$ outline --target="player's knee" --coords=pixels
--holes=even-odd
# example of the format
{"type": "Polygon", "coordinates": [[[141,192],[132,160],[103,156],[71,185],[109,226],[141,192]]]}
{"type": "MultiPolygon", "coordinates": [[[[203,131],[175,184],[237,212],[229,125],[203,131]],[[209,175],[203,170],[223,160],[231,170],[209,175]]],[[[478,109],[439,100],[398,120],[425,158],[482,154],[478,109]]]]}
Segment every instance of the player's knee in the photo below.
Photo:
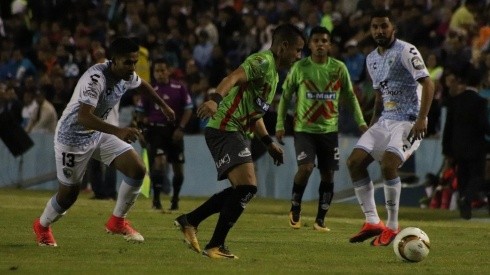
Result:
{"type": "Polygon", "coordinates": [[[72,188],[67,188],[60,190],[59,191],[56,198],[57,201],[60,206],[65,209],[69,209],[76,201],[78,197],[80,190],[81,189],[74,187],[70,187],[72,188]]]}
{"type": "Polygon", "coordinates": [[[135,169],[134,174],[135,172],[134,178],[139,179],[141,179],[145,177],[146,173],[146,168],[143,163],[139,163],[139,164],[135,166],[135,169]]]}
{"type": "Polygon", "coordinates": [[[388,177],[391,178],[393,174],[396,174],[398,168],[397,165],[390,162],[382,161],[380,164],[382,174],[386,177],[384,178],[388,177]]]}
{"type": "Polygon", "coordinates": [[[314,169],[314,164],[310,163],[306,164],[304,164],[299,166],[298,168],[298,172],[301,176],[305,177],[309,177],[313,171],[314,169]]]}
{"type": "Polygon", "coordinates": [[[129,169],[128,169],[127,173],[122,172],[127,176],[134,179],[142,179],[145,177],[146,173],[146,168],[142,162],[137,162],[129,169]]]}
{"type": "Polygon", "coordinates": [[[351,154],[347,160],[347,162],[346,163],[349,170],[350,171],[355,171],[359,169],[360,169],[362,161],[358,158],[354,157],[351,154]]]}

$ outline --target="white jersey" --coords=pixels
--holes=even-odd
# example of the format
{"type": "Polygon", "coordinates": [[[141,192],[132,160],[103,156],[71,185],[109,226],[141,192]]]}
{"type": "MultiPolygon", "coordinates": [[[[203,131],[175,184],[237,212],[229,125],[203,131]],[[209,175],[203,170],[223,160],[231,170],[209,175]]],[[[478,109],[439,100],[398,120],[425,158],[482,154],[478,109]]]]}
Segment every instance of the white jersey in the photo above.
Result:
{"type": "Polygon", "coordinates": [[[113,108],[120,100],[123,94],[128,90],[136,88],[141,85],[141,79],[135,72],[129,81],[121,80],[116,80],[109,71],[110,61],[109,62],[94,65],[87,70],[80,78],[74,90],[73,94],[58,123],[55,137],[55,141],[65,145],[81,147],[93,144],[99,139],[101,132],[87,129],[78,122],[78,113],[81,102],[95,107],[94,114],[105,121],[113,108]]]}
{"type": "Polygon", "coordinates": [[[409,43],[397,39],[390,48],[385,51],[381,56],[376,49],[369,54],[366,60],[367,68],[373,82],[373,88],[380,91],[383,99],[383,110],[380,116],[386,119],[400,121],[415,121],[419,112],[421,101],[422,86],[416,81],[421,78],[428,77],[429,73],[425,66],[423,59],[416,47],[409,43]]]}

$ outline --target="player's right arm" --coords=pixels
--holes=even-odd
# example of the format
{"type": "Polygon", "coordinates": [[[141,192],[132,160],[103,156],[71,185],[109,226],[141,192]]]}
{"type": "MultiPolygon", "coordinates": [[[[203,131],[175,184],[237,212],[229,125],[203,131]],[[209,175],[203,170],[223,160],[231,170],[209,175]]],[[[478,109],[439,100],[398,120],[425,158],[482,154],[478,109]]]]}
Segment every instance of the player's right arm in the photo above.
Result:
{"type": "Polygon", "coordinates": [[[223,79],[219,84],[216,89],[215,93],[211,94],[210,97],[211,99],[205,102],[198,108],[197,112],[198,118],[205,118],[212,117],[216,113],[219,103],[228,93],[234,86],[247,82],[247,76],[243,67],[239,66],[239,67],[223,79]]]}
{"type": "Polygon", "coordinates": [[[375,100],[373,108],[374,108],[373,113],[371,120],[370,125],[371,126],[378,120],[381,114],[383,107],[383,103],[381,94],[380,90],[376,89],[375,90],[375,100]]]}
{"type": "Polygon", "coordinates": [[[139,129],[130,127],[122,128],[115,126],[104,121],[98,117],[94,113],[95,107],[85,103],[80,102],[80,107],[78,113],[78,122],[87,129],[98,131],[114,135],[126,142],[131,143],[135,141],[139,138],[141,134],[139,129]]]}

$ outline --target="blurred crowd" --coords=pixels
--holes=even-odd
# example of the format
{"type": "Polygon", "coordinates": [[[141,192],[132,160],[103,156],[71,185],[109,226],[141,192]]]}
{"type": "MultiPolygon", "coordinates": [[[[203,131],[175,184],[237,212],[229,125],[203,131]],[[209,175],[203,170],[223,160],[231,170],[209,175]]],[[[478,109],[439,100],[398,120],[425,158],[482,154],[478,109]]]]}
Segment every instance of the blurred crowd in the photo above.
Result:
{"type": "MultiPolygon", "coordinates": [[[[322,25],[331,31],[334,45],[331,55],[346,63],[364,112],[369,121],[373,97],[371,85],[366,78],[364,58],[375,47],[369,35],[369,16],[371,9],[390,8],[397,19],[397,36],[417,46],[425,60],[437,87],[436,96],[430,115],[430,136],[438,136],[440,128],[440,111],[449,88],[444,78],[448,72],[459,73],[470,63],[488,71],[490,64],[490,1],[422,0],[307,0],[303,1],[291,0],[154,0],[63,0],[59,1],[37,0],[1,1],[0,37],[1,41],[0,62],[0,82],[4,90],[12,92],[1,94],[1,102],[19,100],[23,107],[21,123],[27,131],[40,130],[36,122],[40,120],[40,105],[53,105],[42,109],[51,114],[46,119],[53,120],[54,114],[59,118],[70,97],[77,79],[86,68],[107,58],[104,51],[115,36],[131,36],[141,44],[137,71],[141,77],[149,81],[151,60],[164,57],[172,66],[172,76],[186,84],[197,107],[227,73],[238,66],[249,54],[269,48],[271,41],[271,33],[275,26],[283,22],[293,23],[307,34],[313,26],[322,25]]],[[[340,133],[355,134],[356,128],[349,119],[340,121],[340,133]]],[[[186,130],[189,133],[199,133],[204,124],[195,117],[186,130]]],[[[132,104],[131,94],[120,103],[122,108],[132,104]]],[[[41,131],[53,131],[52,122],[46,122],[41,131]]],[[[490,78],[488,73],[484,85],[490,88],[490,78]]]]}

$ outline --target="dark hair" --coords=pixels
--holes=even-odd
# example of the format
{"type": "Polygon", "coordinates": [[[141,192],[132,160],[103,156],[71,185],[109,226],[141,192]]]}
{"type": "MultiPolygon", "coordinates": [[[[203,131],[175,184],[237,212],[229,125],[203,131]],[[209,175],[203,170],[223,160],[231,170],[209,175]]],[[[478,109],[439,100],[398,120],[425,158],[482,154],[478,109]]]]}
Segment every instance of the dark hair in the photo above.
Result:
{"type": "Polygon", "coordinates": [[[331,36],[331,34],[329,30],[324,27],[320,26],[315,26],[315,27],[311,29],[310,34],[310,38],[315,34],[327,34],[330,38],[331,36]]]}
{"type": "Polygon", "coordinates": [[[152,60],[151,67],[151,71],[152,73],[156,64],[165,64],[167,67],[168,69],[169,65],[169,61],[165,58],[158,58],[153,61],[152,60]]]}
{"type": "Polygon", "coordinates": [[[482,83],[484,75],[484,70],[477,68],[470,64],[471,65],[467,65],[465,71],[464,69],[463,78],[463,82],[468,86],[476,87],[480,85],[482,83]]]}
{"type": "Polygon", "coordinates": [[[119,56],[135,52],[138,52],[139,48],[139,44],[135,43],[133,39],[126,37],[119,37],[112,41],[109,48],[109,55],[111,59],[117,56],[119,56]]]}
{"type": "Polygon", "coordinates": [[[393,22],[393,19],[391,11],[386,9],[376,9],[378,10],[374,10],[371,14],[370,18],[371,22],[373,18],[386,17],[391,21],[389,22],[393,22]]]}
{"type": "Polygon", "coordinates": [[[276,44],[274,43],[279,43],[283,41],[286,41],[292,44],[296,43],[297,38],[300,37],[305,42],[305,38],[302,32],[295,26],[291,24],[287,23],[288,24],[284,24],[280,25],[274,29],[272,37],[272,45],[276,44]]]}

